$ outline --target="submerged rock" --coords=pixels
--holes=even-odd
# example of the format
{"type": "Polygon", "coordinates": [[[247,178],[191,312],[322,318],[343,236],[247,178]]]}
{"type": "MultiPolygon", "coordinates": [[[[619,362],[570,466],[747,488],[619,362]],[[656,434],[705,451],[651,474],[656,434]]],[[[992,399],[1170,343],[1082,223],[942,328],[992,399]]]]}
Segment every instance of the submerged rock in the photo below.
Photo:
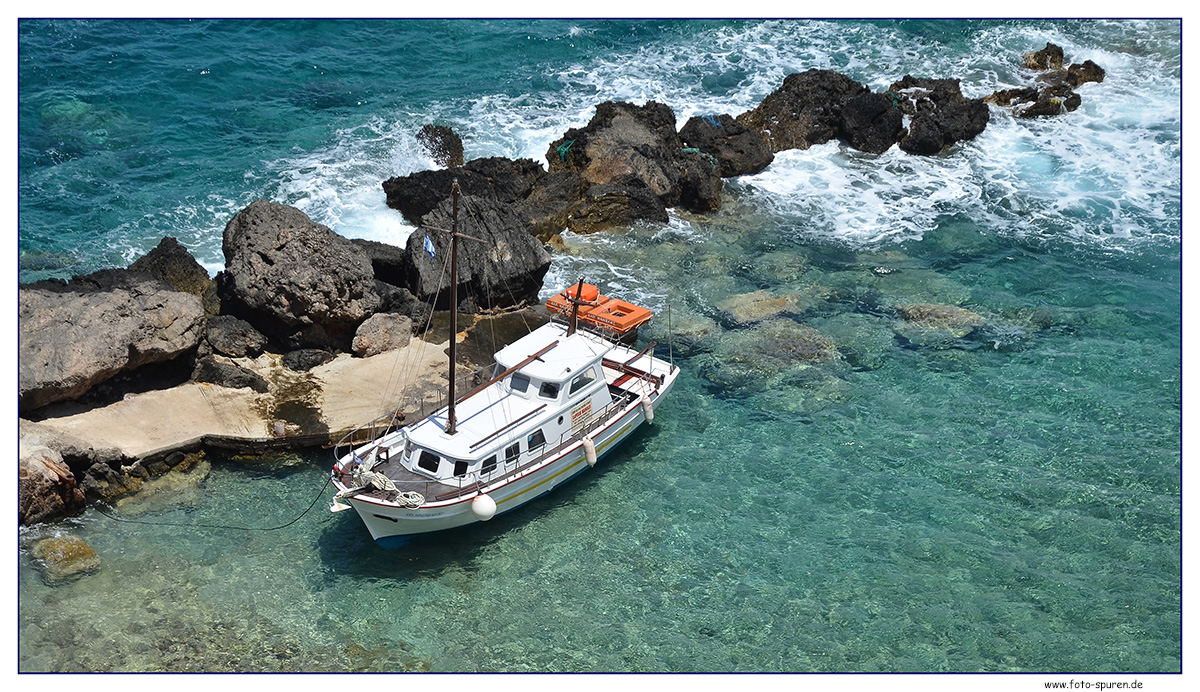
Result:
{"type": "Polygon", "coordinates": [[[58,536],[40,540],[33,544],[30,553],[36,560],[45,581],[52,585],[62,583],[98,571],[101,566],[101,561],[94,548],[81,539],[71,536],[58,536]]]}
{"type": "Polygon", "coordinates": [[[718,339],[712,352],[699,357],[699,370],[702,377],[732,395],[741,395],[770,388],[783,382],[792,368],[804,368],[840,360],[840,355],[834,342],[814,328],[783,318],[776,318],[759,323],[748,329],[726,332],[718,339]]]}
{"type": "Polygon", "coordinates": [[[903,319],[895,325],[896,333],[911,345],[935,348],[944,348],[957,346],[959,341],[987,323],[985,318],[969,310],[951,305],[911,304],[896,307],[903,319]]]}
{"type": "Polygon", "coordinates": [[[795,314],[800,298],[795,294],[776,296],[766,289],[737,295],[717,303],[716,308],[720,311],[721,317],[730,327],[739,328],[745,327],[786,314],[795,314]]]}

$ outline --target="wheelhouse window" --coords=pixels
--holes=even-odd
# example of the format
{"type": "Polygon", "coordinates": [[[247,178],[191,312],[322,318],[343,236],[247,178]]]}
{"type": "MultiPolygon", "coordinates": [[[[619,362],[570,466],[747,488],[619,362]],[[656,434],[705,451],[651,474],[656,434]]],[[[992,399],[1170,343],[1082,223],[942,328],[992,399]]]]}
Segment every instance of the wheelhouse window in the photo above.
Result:
{"type": "Polygon", "coordinates": [[[426,450],[422,450],[419,455],[417,464],[420,468],[432,473],[437,473],[440,465],[440,457],[426,450]]]}
{"type": "Polygon", "coordinates": [[[541,397],[551,399],[557,399],[559,388],[558,384],[549,382],[543,382],[540,387],[539,394],[541,397]]]}
{"type": "Polygon", "coordinates": [[[454,470],[453,475],[456,477],[461,477],[466,475],[468,467],[468,462],[464,460],[456,460],[454,463],[454,470]]]}
{"type": "Polygon", "coordinates": [[[527,448],[531,451],[539,448],[545,445],[545,437],[543,431],[540,429],[527,437],[527,448]]]}
{"type": "Polygon", "coordinates": [[[574,394],[592,382],[596,380],[595,368],[592,367],[577,376],[571,383],[569,389],[569,396],[574,394]]]}
{"type": "Polygon", "coordinates": [[[526,392],[530,383],[530,377],[518,372],[513,374],[510,378],[509,382],[511,390],[515,392],[524,393],[526,392]]]}
{"type": "Polygon", "coordinates": [[[484,460],[481,467],[481,473],[489,473],[495,469],[497,465],[497,455],[493,455],[484,460]]]}
{"type": "Polygon", "coordinates": [[[520,455],[520,443],[518,441],[505,449],[505,459],[506,463],[516,460],[520,455]]]}

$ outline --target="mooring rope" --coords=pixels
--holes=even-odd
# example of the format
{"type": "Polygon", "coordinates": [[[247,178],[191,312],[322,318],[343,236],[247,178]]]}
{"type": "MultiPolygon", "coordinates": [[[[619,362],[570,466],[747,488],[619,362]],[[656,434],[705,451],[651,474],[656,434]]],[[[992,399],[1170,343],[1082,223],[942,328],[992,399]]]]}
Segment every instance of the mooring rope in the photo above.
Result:
{"type": "Polygon", "coordinates": [[[119,522],[158,526],[172,526],[190,528],[205,528],[250,531],[272,531],[286,528],[294,524],[310,512],[321,499],[332,480],[333,476],[329,475],[313,502],[300,514],[287,523],[272,527],[252,527],[198,523],[151,521],[122,518],[104,511],[96,504],[95,509],[102,515],[119,522]]]}

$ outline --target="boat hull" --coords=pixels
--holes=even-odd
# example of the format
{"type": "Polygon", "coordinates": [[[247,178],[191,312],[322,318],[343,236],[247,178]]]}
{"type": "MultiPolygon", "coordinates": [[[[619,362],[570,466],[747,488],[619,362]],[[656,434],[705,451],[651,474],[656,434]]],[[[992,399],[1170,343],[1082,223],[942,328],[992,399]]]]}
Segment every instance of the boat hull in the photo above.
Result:
{"type": "MultiPolygon", "coordinates": [[[[357,513],[378,545],[382,547],[399,547],[411,536],[448,530],[481,522],[472,510],[472,500],[478,495],[470,495],[452,501],[433,503],[417,508],[407,508],[370,497],[355,496],[345,500],[357,513]]],[[[589,469],[582,440],[528,472],[512,479],[499,487],[488,489],[487,494],[496,502],[496,515],[511,511],[545,494],[589,469]]],[[[645,409],[636,401],[608,424],[589,436],[595,444],[597,463],[614,450],[646,422],[645,409]]],[[[674,382],[672,377],[651,399],[651,408],[655,407],[674,382]]]]}

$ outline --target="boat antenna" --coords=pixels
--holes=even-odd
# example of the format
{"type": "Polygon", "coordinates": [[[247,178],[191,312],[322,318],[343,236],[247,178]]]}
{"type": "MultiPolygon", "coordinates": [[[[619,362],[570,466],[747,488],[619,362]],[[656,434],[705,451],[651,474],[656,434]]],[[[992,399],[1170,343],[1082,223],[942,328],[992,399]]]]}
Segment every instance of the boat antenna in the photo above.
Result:
{"type": "Polygon", "coordinates": [[[450,296],[450,325],[448,405],[445,433],[453,436],[456,432],[455,390],[456,378],[456,356],[458,299],[457,242],[460,237],[482,243],[487,241],[458,232],[459,203],[461,192],[457,178],[452,183],[453,210],[452,217],[452,229],[448,230],[429,226],[421,226],[426,229],[449,234],[451,251],[450,270],[451,291],[450,296]]]}
{"type": "Polygon", "coordinates": [[[582,297],[582,293],[584,281],[584,277],[581,275],[578,282],[578,286],[575,297],[571,298],[568,288],[567,295],[568,299],[572,304],[572,309],[567,334],[569,336],[575,333],[577,329],[579,307],[583,302],[582,297]]]}

